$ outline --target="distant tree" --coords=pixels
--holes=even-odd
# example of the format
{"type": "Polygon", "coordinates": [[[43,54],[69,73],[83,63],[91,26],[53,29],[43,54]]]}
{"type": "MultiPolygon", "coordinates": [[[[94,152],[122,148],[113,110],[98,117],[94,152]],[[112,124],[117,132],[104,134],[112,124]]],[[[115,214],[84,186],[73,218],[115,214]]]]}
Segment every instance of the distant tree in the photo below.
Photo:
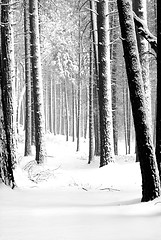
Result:
{"type": "Polygon", "coordinates": [[[93,54],[93,37],[90,39],[92,40],[90,46],[90,65],[89,88],[89,157],[88,161],[89,165],[94,158],[94,119],[93,102],[93,82],[94,84],[93,77],[94,79],[93,72],[93,59],[94,61],[93,54]]]}
{"type": "Polygon", "coordinates": [[[1,173],[2,176],[2,170],[5,179],[5,183],[7,183],[13,187],[15,186],[15,183],[13,173],[14,164],[16,163],[16,145],[15,128],[14,115],[15,117],[14,106],[14,88],[13,84],[15,83],[14,78],[15,78],[14,69],[14,47],[13,36],[12,21],[12,17],[11,0],[2,0],[1,3],[1,35],[0,33],[1,39],[1,52],[0,69],[1,91],[2,107],[1,118],[2,116],[1,129],[1,134],[2,132],[1,138],[2,148],[4,151],[2,154],[4,169],[2,166],[1,173]],[[4,131],[2,130],[4,126],[4,131]]]}
{"type": "Polygon", "coordinates": [[[109,18],[108,1],[104,1],[100,0],[97,3],[97,10],[98,40],[98,50],[99,72],[99,100],[100,122],[100,138],[101,142],[100,151],[100,167],[107,165],[111,160],[112,162],[113,148],[113,143],[112,116],[112,108],[111,91],[111,87],[110,64],[110,52],[109,25],[109,18]]]}
{"type": "Polygon", "coordinates": [[[41,68],[41,61],[40,50],[39,31],[39,27],[38,6],[38,1],[36,0],[29,0],[29,4],[30,24],[30,31],[31,51],[32,72],[33,83],[34,103],[34,107],[35,127],[35,136],[36,156],[36,160],[38,164],[40,164],[44,162],[46,152],[45,145],[45,127],[44,116],[43,95],[42,75],[41,68]]]}
{"type": "Polygon", "coordinates": [[[148,115],[148,112],[146,108],[146,103],[144,91],[144,87],[142,78],[141,69],[139,58],[135,33],[135,29],[134,25],[132,9],[132,4],[130,0],[117,0],[121,30],[125,61],[128,80],[133,115],[136,137],[138,154],[139,158],[142,177],[142,201],[148,201],[160,196],[161,192],[160,187],[160,183],[158,171],[152,137],[148,115]]]}

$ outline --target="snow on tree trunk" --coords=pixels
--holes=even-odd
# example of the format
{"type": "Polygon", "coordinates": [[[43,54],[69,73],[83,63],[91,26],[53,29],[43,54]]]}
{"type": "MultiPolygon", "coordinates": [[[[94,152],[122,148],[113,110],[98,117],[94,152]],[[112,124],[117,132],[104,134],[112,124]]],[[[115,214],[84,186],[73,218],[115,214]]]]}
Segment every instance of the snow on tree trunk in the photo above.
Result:
{"type": "Polygon", "coordinates": [[[12,23],[12,19],[11,0],[2,0],[1,11],[1,51],[1,92],[2,106],[4,122],[4,127],[5,135],[4,137],[6,145],[5,146],[7,154],[7,166],[8,184],[14,187],[15,185],[13,173],[13,168],[16,161],[16,147],[15,126],[16,126],[14,106],[14,86],[15,81],[14,66],[14,47],[13,38],[12,23]]]}
{"type": "Polygon", "coordinates": [[[161,16],[159,11],[161,10],[161,2],[159,1],[157,2],[158,12],[158,20],[157,18],[158,24],[157,31],[158,47],[157,64],[157,100],[156,123],[156,155],[159,172],[160,178],[161,181],[161,53],[160,55],[161,51],[161,16]]]}
{"type": "MultiPolygon", "coordinates": [[[[114,154],[117,155],[118,155],[118,121],[117,117],[118,113],[117,108],[117,44],[118,46],[117,42],[113,42],[111,45],[111,62],[112,60],[111,68],[111,72],[112,90],[112,110],[113,128],[113,136],[114,150],[114,154]]],[[[111,29],[110,36],[111,42],[116,40],[117,38],[117,30],[114,28],[116,28],[118,24],[117,22],[116,15],[112,15],[111,17],[110,26],[112,30],[111,29]]],[[[110,4],[111,6],[111,11],[116,11],[116,2],[114,2],[110,4]]]]}
{"type": "Polygon", "coordinates": [[[73,81],[72,83],[72,140],[74,143],[75,139],[75,89],[73,81]]]}
{"type": "Polygon", "coordinates": [[[94,1],[92,0],[90,0],[91,18],[91,24],[93,39],[93,48],[94,54],[95,66],[95,70],[97,77],[98,75],[98,39],[97,24],[97,16],[95,12],[96,12],[96,5],[94,1]]]}
{"type": "Polygon", "coordinates": [[[25,116],[25,151],[24,155],[27,156],[31,154],[31,88],[30,69],[30,46],[29,29],[30,31],[29,22],[29,2],[25,0],[24,3],[24,33],[25,51],[25,77],[26,93],[26,97],[25,116]]]}
{"type": "Polygon", "coordinates": [[[130,93],[130,96],[132,107],[136,137],[138,154],[139,158],[142,177],[142,201],[147,201],[152,200],[160,195],[160,182],[159,177],[153,144],[152,136],[151,131],[151,126],[149,122],[148,112],[146,108],[146,102],[143,83],[140,63],[135,32],[134,19],[133,21],[132,5],[131,1],[127,0],[117,0],[118,7],[119,13],[119,17],[122,35],[122,39],[123,45],[126,68],[130,93]]]}
{"type": "MultiPolygon", "coordinates": [[[[147,40],[140,35],[137,34],[137,38],[139,53],[142,70],[142,79],[143,77],[145,95],[147,107],[149,114],[149,122],[150,120],[152,125],[151,107],[151,89],[149,75],[149,58],[148,51],[149,49],[147,40]]],[[[133,8],[137,16],[144,21],[147,26],[147,2],[146,0],[142,0],[136,1],[133,0],[133,8]]]]}
{"type": "MultiPolygon", "coordinates": [[[[89,156],[88,163],[90,164],[92,160],[93,162],[94,156],[94,121],[93,104],[93,43],[91,43],[90,46],[90,68],[89,85],[89,156]]],[[[93,36],[92,39],[93,41],[93,36]]]]}
{"type": "Polygon", "coordinates": [[[45,128],[44,117],[43,96],[42,76],[41,69],[41,64],[40,47],[39,34],[38,5],[37,0],[30,0],[29,2],[30,22],[30,28],[31,48],[32,69],[33,85],[34,103],[35,123],[35,136],[36,156],[36,160],[38,164],[44,162],[46,152],[45,147],[45,128]]]}
{"type": "Polygon", "coordinates": [[[111,87],[110,64],[110,49],[109,42],[110,44],[109,35],[109,22],[108,1],[103,1],[101,0],[97,2],[97,11],[98,17],[97,15],[98,33],[98,49],[99,71],[99,99],[100,121],[100,137],[101,141],[100,154],[100,167],[107,165],[111,160],[112,162],[113,148],[113,140],[112,117],[112,110],[111,91],[111,87]]]}
{"type": "Polygon", "coordinates": [[[81,26],[80,11],[79,9],[79,24],[78,29],[79,33],[78,46],[78,92],[77,109],[77,147],[76,151],[79,151],[80,149],[80,138],[81,122],[81,28],[80,30],[81,26]]]}

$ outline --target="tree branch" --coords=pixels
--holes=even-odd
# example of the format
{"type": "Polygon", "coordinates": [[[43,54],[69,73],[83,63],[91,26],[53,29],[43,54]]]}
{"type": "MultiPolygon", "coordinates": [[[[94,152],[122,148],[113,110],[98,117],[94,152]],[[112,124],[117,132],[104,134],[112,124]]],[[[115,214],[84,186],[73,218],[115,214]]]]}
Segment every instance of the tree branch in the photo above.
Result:
{"type": "Polygon", "coordinates": [[[149,30],[147,26],[142,19],[141,19],[133,12],[134,21],[136,26],[137,26],[138,29],[138,33],[148,41],[151,46],[151,47],[157,54],[157,39],[149,30]]]}

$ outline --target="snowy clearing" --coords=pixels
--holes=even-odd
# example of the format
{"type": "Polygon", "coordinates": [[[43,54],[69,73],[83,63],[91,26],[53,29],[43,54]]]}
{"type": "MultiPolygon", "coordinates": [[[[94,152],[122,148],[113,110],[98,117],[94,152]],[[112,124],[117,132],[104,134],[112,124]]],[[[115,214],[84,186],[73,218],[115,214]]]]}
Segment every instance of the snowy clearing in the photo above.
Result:
{"type": "MultiPolygon", "coordinates": [[[[19,163],[15,171],[15,177],[18,188],[12,190],[1,184],[0,185],[0,224],[1,228],[0,235],[0,240],[100,240],[156,240],[160,239],[161,235],[160,227],[161,223],[161,197],[155,200],[147,203],[141,203],[141,180],[139,164],[135,162],[135,155],[126,156],[122,155],[116,157],[115,163],[110,163],[107,167],[99,168],[99,159],[95,158],[95,161],[88,165],[88,144],[82,141],[81,146],[81,150],[79,153],[75,151],[75,143],[65,141],[64,137],[59,136],[55,137],[49,135],[47,138],[47,158],[44,166],[36,166],[34,160],[34,156],[22,158],[19,158],[19,163]]],[[[23,145],[19,147],[23,154],[23,145]]]]}

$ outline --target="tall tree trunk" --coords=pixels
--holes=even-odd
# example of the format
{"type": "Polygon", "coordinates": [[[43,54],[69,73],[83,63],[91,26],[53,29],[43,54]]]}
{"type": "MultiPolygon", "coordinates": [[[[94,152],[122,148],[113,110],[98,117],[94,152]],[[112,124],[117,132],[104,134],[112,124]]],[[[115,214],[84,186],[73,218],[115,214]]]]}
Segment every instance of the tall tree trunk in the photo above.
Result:
{"type": "MultiPolygon", "coordinates": [[[[151,91],[149,73],[149,60],[148,51],[149,49],[147,40],[142,36],[138,34],[137,35],[137,40],[139,53],[142,70],[142,76],[144,84],[145,97],[146,101],[147,107],[149,114],[148,113],[150,123],[152,126],[151,99],[151,91]]],[[[146,25],[147,25],[147,0],[139,0],[137,1],[133,0],[133,9],[137,16],[142,20],[143,20],[146,25]]],[[[139,161],[139,157],[137,155],[137,150],[136,153],[136,159],[137,163],[139,161]]],[[[137,32],[137,28],[136,26],[136,30],[137,32]]],[[[152,131],[152,128],[151,129],[152,131]]]]}
{"type": "MultiPolygon", "coordinates": [[[[144,84],[146,100],[148,105],[149,114],[151,114],[151,107],[150,109],[151,103],[151,94],[149,78],[149,64],[148,53],[149,47],[148,49],[148,44],[147,40],[138,34],[137,33],[137,38],[139,53],[142,70],[142,76],[144,84]]],[[[138,17],[144,21],[147,26],[147,0],[139,0],[137,1],[133,0],[133,7],[134,11],[138,17]]]]}
{"type": "Polygon", "coordinates": [[[64,135],[64,131],[65,133],[64,128],[64,95],[63,92],[64,94],[63,88],[64,90],[63,83],[61,83],[61,135],[64,135]]]}
{"type": "MultiPolygon", "coordinates": [[[[92,160],[93,162],[94,156],[94,120],[93,103],[93,82],[94,84],[93,77],[94,77],[93,74],[93,43],[91,43],[90,46],[90,68],[89,85],[89,153],[88,164],[90,164],[92,160]]],[[[90,39],[93,40],[93,37],[90,39]]]]}
{"type": "Polygon", "coordinates": [[[127,154],[130,154],[131,148],[130,146],[131,142],[131,107],[130,103],[129,94],[128,85],[126,88],[126,102],[125,100],[126,108],[126,117],[127,133],[127,154]]]}
{"type": "Polygon", "coordinates": [[[84,138],[86,139],[87,138],[88,124],[88,114],[89,110],[87,109],[89,109],[88,98],[88,89],[86,85],[85,87],[85,105],[84,112],[85,110],[84,123],[84,138]]]}
{"type": "Polygon", "coordinates": [[[1,91],[2,106],[4,121],[4,126],[6,143],[7,159],[7,165],[8,183],[14,188],[15,184],[13,173],[13,169],[14,165],[16,162],[16,153],[15,124],[14,120],[16,115],[14,111],[14,88],[13,84],[15,84],[14,77],[15,79],[14,70],[14,55],[13,47],[14,49],[13,41],[12,22],[12,18],[11,1],[9,0],[2,0],[1,3],[1,39],[1,69],[1,91]]]}
{"type": "Polygon", "coordinates": [[[54,128],[54,114],[53,114],[55,107],[53,107],[53,99],[54,101],[53,94],[53,77],[51,72],[50,77],[50,101],[51,99],[50,104],[50,115],[51,129],[51,133],[55,132],[54,131],[53,128],[54,130],[53,126],[54,128]]]}
{"type": "Polygon", "coordinates": [[[69,139],[69,118],[68,114],[69,116],[68,111],[68,102],[67,91],[66,76],[64,76],[64,97],[65,111],[65,127],[66,137],[66,141],[70,140],[69,139]]]}
{"type": "MultiPolygon", "coordinates": [[[[117,71],[117,42],[115,42],[115,40],[117,37],[117,33],[115,28],[116,28],[118,23],[117,22],[116,15],[112,15],[111,18],[111,30],[112,28],[110,35],[111,42],[113,41],[112,45],[111,46],[111,59],[112,63],[111,72],[112,90],[112,111],[113,129],[113,136],[114,150],[114,154],[117,155],[118,155],[118,133],[117,108],[117,83],[116,85],[117,79],[117,75],[116,77],[117,71]]],[[[116,11],[116,2],[114,2],[110,4],[111,6],[111,11],[116,11]]]]}
{"type": "Polygon", "coordinates": [[[54,75],[53,78],[53,110],[52,108],[53,114],[53,131],[55,136],[57,133],[57,129],[56,131],[57,127],[57,101],[56,103],[57,95],[57,87],[56,82],[54,78],[54,75]]]}
{"type": "Polygon", "coordinates": [[[72,81],[72,140],[74,143],[75,139],[75,91],[74,84],[72,81]]]}
{"type": "Polygon", "coordinates": [[[100,156],[100,127],[99,110],[99,104],[98,93],[98,89],[97,76],[94,75],[95,79],[94,77],[94,87],[93,85],[94,91],[94,134],[95,140],[94,138],[95,144],[95,150],[94,155],[96,156],[100,156]]]}
{"type": "Polygon", "coordinates": [[[97,3],[97,9],[98,17],[97,15],[98,33],[98,47],[99,69],[99,98],[100,120],[100,134],[101,144],[100,167],[101,167],[107,164],[111,161],[112,161],[113,151],[113,139],[112,118],[112,114],[111,91],[111,85],[110,66],[110,62],[109,31],[108,32],[109,26],[108,5],[108,1],[100,0],[97,3]]]}
{"type": "Polygon", "coordinates": [[[158,47],[157,64],[157,100],[156,123],[156,155],[159,172],[160,178],[161,181],[161,80],[160,82],[161,78],[161,42],[161,17],[160,13],[161,9],[161,1],[157,1],[157,10],[158,8],[157,17],[158,15],[157,22],[157,35],[158,47]]]}
{"type": "Polygon", "coordinates": [[[59,108],[57,108],[57,112],[56,112],[58,117],[56,118],[57,124],[57,134],[61,134],[61,84],[60,83],[56,86],[58,86],[58,100],[57,105],[58,103],[59,108]]]}
{"type": "Polygon", "coordinates": [[[30,70],[30,42],[29,33],[30,29],[29,24],[29,2],[25,0],[24,1],[24,33],[25,51],[25,77],[26,93],[26,97],[25,116],[25,151],[24,155],[27,156],[31,154],[31,89],[30,70]]]}
{"type": "Polygon", "coordinates": [[[77,149],[75,150],[79,151],[80,149],[80,140],[81,124],[81,28],[80,30],[81,26],[80,11],[79,12],[79,24],[78,29],[79,33],[78,46],[78,93],[77,114],[77,149]]]}
{"type": "Polygon", "coordinates": [[[94,53],[95,67],[95,71],[98,78],[98,70],[99,72],[98,63],[98,37],[97,24],[96,5],[94,1],[92,0],[90,0],[91,17],[91,24],[93,39],[93,49],[94,53]]]}
{"type": "Polygon", "coordinates": [[[141,68],[139,60],[139,56],[137,46],[133,16],[132,9],[132,4],[130,0],[117,0],[121,30],[123,42],[124,54],[126,66],[130,95],[131,102],[136,136],[137,146],[140,163],[142,178],[142,201],[148,201],[160,196],[160,182],[159,177],[153,144],[151,130],[151,126],[149,122],[148,112],[146,108],[146,101],[144,91],[144,87],[142,77],[141,68]]]}
{"type": "MultiPolygon", "coordinates": [[[[34,105],[34,99],[33,84],[33,75],[32,71],[30,71],[31,85],[31,124],[32,122],[31,127],[31,145],[35,145],[35,120],[34,105]]],[[[30,58],[30,59],[32,63],[31,55],[30,58]]]]}
{"type": "Polygon", "coordinates": [[[126,87],[127,89],[126,83],[125,85],[123,81],[123,91],[122,89],[123,93],[123,112],[124,126],[124,130],[125,144],[125,148],[126,156],[128,153],[128,149],[127,134],[127,120],[126,105],[126,87]]]}
{"type": "MultiPolygon", "coordinates": [[[[2,102],[0,101],[0,180],[7,185],[12,187],[12,189],[15,185],[13,173],[13,167],[11,163],[8,158],[8,152],[6,147],[7,145],[5,133],[4,128],[4,120],[2,108],[2,102]]],[[[1,88],[0,90],[0,98],[1,100],[2,95],[1,94],[1,88]]],[[[1,79],[1,72],[0,74],[0,81],[1,79]]],[[[0,65],[1,67],[1,63],[0,65]]]]}
{"type": "Polygon", "coordinates": [[[38,164],[43,163],[45,158],[46,153],[45,144],[45,126],[44,117],[43,96],[43,87],[42,83],[41,62],[40,49],[39,34],[38,5],[37,0],[29,0],[30,23],[30,28],[31,48],[32,70],[34,98],[34,103],[35,123],[35,136],[36,156],[36,160],[38,164]]]}

